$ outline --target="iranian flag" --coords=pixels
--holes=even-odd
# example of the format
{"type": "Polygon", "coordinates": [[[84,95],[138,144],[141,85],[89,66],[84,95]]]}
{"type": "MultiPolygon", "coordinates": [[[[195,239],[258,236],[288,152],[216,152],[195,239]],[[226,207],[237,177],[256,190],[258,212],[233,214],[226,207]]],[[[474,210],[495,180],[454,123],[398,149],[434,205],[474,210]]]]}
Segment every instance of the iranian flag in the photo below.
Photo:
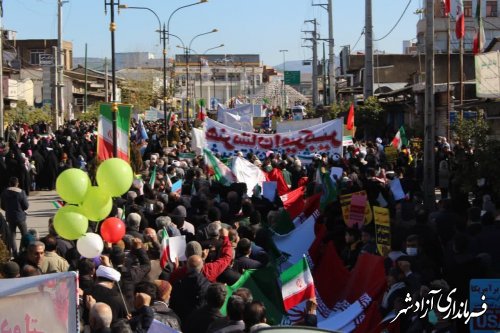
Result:
{"type": "Polygon", "coordinates": [[[485,41],[484,27],[483,27],[481,15],[481,0],[477,0],[477,4],[475,17],[476,21],[476,34],[473,41],[473,52],[474,54],[478,54],[482,52],[484,47],[485,41]]]}
{"type": "Polygon", "coordinates": [[[313,278],[306,259],[304,258],[283,272],[280,276],[280,280],[282,285],[281,289],[283,298],[284,307],[286,312],[304,301],[315,297],[315,291],[313,278]]]}
{"type": "Polygon", "coordinates": [[[166,229],[164,228],[163,227],[162,234],[162,238],[160,250],[160,267],[163,269],[166,265],[168,261],[169,255],[169,243],[168,245],[169,236],[166,229]]]}
{"type": "MultiPolygon", "coordinates": [[[[112,110],[112,105],[108,103],[100,104],[100,112],[98,124],[98,136],[97,151],[98,159],[103,161],[113,157],[113,139],[112,110]]],[[[128,162],[129,160],[129,150],[130,140],[129,136],[130,130],[130,125],[131,105],[119,105],[116,117],[117,125],[117,149],[118,157],[128,162]]]]}
{"type": "Polygon", "coordinates": [[[408,145],[408,140],[403,126],[401,126],[391,143],[391,145],[395,148],[399,150],[401,150],[402,146],[404,145],[408,145]]]}
{"type": "Polygon", "coordinates": [[[464,11],[463,0],[457,0],[456,24],[455,31],[457,39],[462,39],[465,35],[465,20],[464,11]]]}
{"type": "Polygon", "coordinates": [[[217,158],[213,154],[209,149],[203,148],[205,163],[208,169],[208,175],[211,175],[217,181],[224,185],[228,186],[232,183],[236,182],[236,177],[233,173],[229,167],[228,167],[217,158]]]}

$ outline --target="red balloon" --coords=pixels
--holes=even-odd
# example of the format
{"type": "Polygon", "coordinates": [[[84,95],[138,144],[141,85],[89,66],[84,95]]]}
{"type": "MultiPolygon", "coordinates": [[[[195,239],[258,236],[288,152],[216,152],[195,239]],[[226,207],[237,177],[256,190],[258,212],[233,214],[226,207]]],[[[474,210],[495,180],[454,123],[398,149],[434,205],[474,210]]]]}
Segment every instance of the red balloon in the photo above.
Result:
{"type": "Polygon", "coordinates": [[[118,218],[114,217],[110,217],[103,221],[100,231],[102,237],[104,241],[112,243],[116,243],[122,239],[126,232],[126,226],[124,222],[118,218]]]}

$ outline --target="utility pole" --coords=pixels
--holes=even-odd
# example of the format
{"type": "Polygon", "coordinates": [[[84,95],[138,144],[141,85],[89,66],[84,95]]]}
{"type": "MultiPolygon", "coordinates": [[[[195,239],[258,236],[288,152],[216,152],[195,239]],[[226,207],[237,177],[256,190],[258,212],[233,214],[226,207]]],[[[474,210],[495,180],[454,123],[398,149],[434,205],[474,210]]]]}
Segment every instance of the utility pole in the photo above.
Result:
{"type": "Polygon", "coordinates": [[[54,75],[54,83],[52,87],[53,89],[53,98],[52,102],[54,113],[54,121],[56,129],[54,130],[57,130],[61,124],[59,115],[58,90],[58,55],[57,57],[58,52],[58,48],[55,46],[53,47],[54,75]]]}
{"type": "Polygon", "coordinates": [[[65,63],[64,50],[62,40],[62,5],[68,1],[58,0],[58,39],[57,46],[58,50],[57,57],[57,62],[58,66],[56,67],[57,73],[57,83],[58,97],[56,101],[59,110],[58,117],[62,124],[64,121],[65,110],[64,99],[64,69],[65,63]]]}
{"type": "Polygon", "coordinates": [[[318,64],[317,43],[318,34],[317,33],[317,23],[316,18],[312,20],[307,20],[303,22],[307,23],[311,23],[314,25],[314,29],[311,31],[304,31],[312,34],[312,38],[308,38],[306,39],[312,41],[313,60],[312,69],[312,95],[313,105],[315,108],[318,104],[318,88],[317,84],[318,80],[318,73],[317,68],[318,64]]]}
{"type": "Polygon", "coordinates": [[[87,69],[88,65],[87,62],[87,42],[85,45],[85,70],[84,75],[85,83],[84,100],[84,104],[83,113],[87,113],[88,103],[87,95],[88,91],[88,80],[87,69]]]}
{"type": "Polygon", "coordinates": [[[313,91],[312,93],[313,101],[313,105],[316,106],[318,105],[318,64],[317,43],[317,22],[315,18],[313,21],[314,26],[313,39],[312,38],[313,46],[313,63],[312,74],[313,78],[312,87],[313,91]]]}
{"type": "Polygon", "coordinates": [[[283,90],[282,94],[283,100],[283,107],[282,114],[284,115],[286,112],[287,105],[286,100],[287,99],[286,92],[286,85],[285,78],[286,68],[286,64],[285,55],[288,50],[279,50],[283,55],[283,86],[282,84],[283,90]]]}
{"type": "Polygon", "coordinates": [[[325,47],[325,43],[323,43],[323,54],[322,67],[322,71],[323,91],[323,105],[327,105],[328,101],[329,102],[327,99],[327,90],[326,65],[325,47]]]}
{"type": "Polygon", "coordinates": [[[373,39],[372,12],[372,0],[365,0],[365,65],[363,91],[365,100],[369,97],[373,96],[373,84],[374,80],[373,75],[373,39]]]}
{"type": "Polygon", "coordinates": [[[333,11],[332,0],[328,0],[328,10],[329,32],[329,77],[330,105],[336,103],[336,94],[335,73],[334,47],[333,26],[333,11]]]}
{"type": "Polygon", "coordinates": [[[328,72],[328,81],[329,91],[328,106],[336,103],[335,64],[334,46],[333,27],[333,0],[328,0],[327,4],[313,4],[313,6],[320,6],[328,12],[329,34],[328,38],[329,46],[328,72]]]}
{"type": "Polygon", "coordinates": [[[424,155],[423,159],[424,167],[424,202],[428,211],[433,211],[435,208],[435,181],[434,148],[435,124],[434,95],[434,0],[426,0],[425,15],[426,28],[425,39],[425,98],[424,121],[424,155]]]}

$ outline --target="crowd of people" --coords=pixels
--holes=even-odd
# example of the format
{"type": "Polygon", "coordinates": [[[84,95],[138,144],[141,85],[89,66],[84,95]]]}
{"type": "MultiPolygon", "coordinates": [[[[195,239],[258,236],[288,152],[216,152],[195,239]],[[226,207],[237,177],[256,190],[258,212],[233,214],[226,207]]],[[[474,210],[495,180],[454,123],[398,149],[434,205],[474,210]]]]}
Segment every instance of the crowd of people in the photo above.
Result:
{"type": "MultiPolygon", "coordinates": [[[[131,165],[139,177],[123,197],[114,199],[111,216],[122,218],[127,226],[126,235],[116,244],[106,244],[102,255],[94,260],[80,257],[74,242],[58,237],[50,219],[47,235],[41,237],[27,226],[28,194],[33,190],[54,190],[58,173],[73,167],[87,171],[92,179],[95,172],[96,124],[73,121],[51,134],[45,124],[16,126],[9,129],[0,147],[0,171],[1,207],[5,212],[0,221],[0,233],[9,253],[8,260],[1,265],[0,276],[6,279],[73,270],[78,271],[82,311],[81,321],[90,332],[147,332],[154,319],[176,330],[188,333],[252,332],[267,324],[265,305],[246,288],[237,289],[228,300],[225,315],[220,311],[227,297],[226,285],[234,285],[246,270],[273,265],[271,238],[284,204],[278,195],[274,201],[267,200],[256,187],[249,197],[245,182],[225,186],[213,180],[202,156],[182,158],[182,154],[190,151],[190,138],[181,123],[174,124],[169,133],[170,147],[164,147],[161,123],[145,123],[149,139],[142,141],[132,127],[131,165]],[[187,241],[185,261],[168,261],[164,267],[160,266],[161,244],[165,229],[169,237],[184,235],[187,241]],[[172,192],[171,185],[183,179],[181,191],[172,192]],[[16,245],[16,229],[21,232],[20,249],[16,245]]],[[[487,187],[479,185],[474,199],[461,195],[453,171],[453,150],[445,139],[436,141],[437,188],[441,188],[441,198],[434,212],[427,210],[422,203],[422,160],[405,147],[390,161],[384,153],[384,141],[379,138],[373,141],[358,142],[345,148],[344,157],[335,159],[325,154],[316,156],[309,165],[296,158],[273,152],[261,161],[254,154],[241,155],[267,173],[280,172],[290,191],[305,185],[305,197],[311,197],[323,191],[317,175],[336,167],[344,169],[335,184],[339,195],[366,190],[369,205],[378,206],[385,202],[391,216],[391,247],[384,253],[378,253],[373,222],[349,229],[344,222],[338,197],[328,203],[315,223],[325,225],[327,231],[323,243],[332,242],[345,267],[352,270],[361,254],[368,253],[385,257],[387,289],[380,301],[382,314],[397,313],[403,306],[408,292],[417,300],[433,289],[450,290],[456,287],[459,300],[468,300],[469,279],[496,277],[500,275],[500,250],[494,241],[500,237],[500,223],[493,195],[487,187]],[[400,200],[394,199],[388,183],[398,177],[406,197],[400,200]]],[[[466,326],[436,313],[434,317],[402,316],[399,320],[401,332],[466,332],[466,326]]],[[[317,326],[316,299],[307,301],[307,315],[300,325],[317,326]]]]}

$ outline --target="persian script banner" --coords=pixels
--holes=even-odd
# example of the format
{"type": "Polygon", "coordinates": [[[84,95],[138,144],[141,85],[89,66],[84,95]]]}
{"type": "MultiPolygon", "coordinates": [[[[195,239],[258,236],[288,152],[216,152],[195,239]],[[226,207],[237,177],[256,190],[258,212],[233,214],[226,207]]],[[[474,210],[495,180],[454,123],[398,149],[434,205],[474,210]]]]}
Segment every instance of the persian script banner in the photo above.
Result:
{"type": "Polygon", "coordinates": [[[66,272],[32,277],[0,280],[0,326],[2,332],[39,333],[72,333],[78,331],[77,322],[77,275],[73,272],[66,272]]]}
{"type": "Polygon", "coordinates": [[[253,153],[261,159],[266,157],[266,152],[271,151],[306,159],[311,157],[312,155],[326,153],[330,156],[336,155],[342,157],[342,138],[343,118],[339,118],[325,123],[316,125],[302,130],[286,133],[268,134],[264,134],[240,131],[229,127],[211,119],[206,119],[205,135],[207,148],[214,152],[222,155],[222,157],[230,157],[240,151],[244,154],[253,153]]]}

